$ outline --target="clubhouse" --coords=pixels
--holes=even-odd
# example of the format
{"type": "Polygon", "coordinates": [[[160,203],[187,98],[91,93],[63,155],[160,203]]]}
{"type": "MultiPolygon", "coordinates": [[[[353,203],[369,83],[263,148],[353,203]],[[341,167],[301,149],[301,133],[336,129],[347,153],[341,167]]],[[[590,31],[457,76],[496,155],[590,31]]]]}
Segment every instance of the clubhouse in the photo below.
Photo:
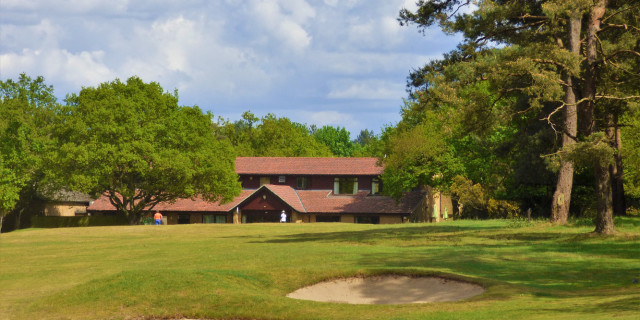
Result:
{"type": "MultiPolygon", "coordinates": [[[[425,216],[435,198],[426,191],[410,191],[399,201],[380,194],[383,187],[380,177],[383,171],[376,158],[313,158],[291,157],[237,157],[236,162],[236,171],[243,188],[242,192],[229,203],[218,203],[205,201],[201,199],[180,199],[173,203],[160,203],[148,213],[160,211],[168,224],[219,223],[233,223],[278,222],[282,211],[286,212],[288,222],[306,223],[321,222],[363,223],[384,224],[408,222],[411,217],[425,216]]],[[[114,214],[116,210],[104,195],[90,205],[87,210],[90,214],[105,215],[114,214]]]]}

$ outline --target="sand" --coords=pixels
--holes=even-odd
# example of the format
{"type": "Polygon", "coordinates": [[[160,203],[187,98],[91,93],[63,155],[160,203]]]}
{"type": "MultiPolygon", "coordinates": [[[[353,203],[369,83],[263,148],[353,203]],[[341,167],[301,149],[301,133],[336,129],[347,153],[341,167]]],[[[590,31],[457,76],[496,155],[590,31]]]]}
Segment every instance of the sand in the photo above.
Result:
{"type": "Polygon", "coordinates": [[[419,278],[395,275],[361,278],[356,278],[339,279],[320,283],[299,289],[287,295],[289,298],[327,302],[355,304],[394,304],[427,303],[453,301],[467,299],[485,292],[484,288],[478,285],[465,282],[436,277],[423,277],[419,278]]]}

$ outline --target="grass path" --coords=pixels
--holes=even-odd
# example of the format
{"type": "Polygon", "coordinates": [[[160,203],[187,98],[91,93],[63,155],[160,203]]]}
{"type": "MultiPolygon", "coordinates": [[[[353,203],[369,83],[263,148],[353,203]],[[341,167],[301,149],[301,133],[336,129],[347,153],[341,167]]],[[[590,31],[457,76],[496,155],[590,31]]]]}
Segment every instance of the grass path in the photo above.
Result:
{"type": "Polygon", "coordinates": [[[610,238],[590,235],[591,226],[553,226],[543,222],[528,224],[505,221],[456,221],[436,224],[374,225],[339,224],[305,224],[197,225],[104,227],[24,230],[0,235],[0,319],[171,319],[180,317],[210,319],[609,319],[637,319],[640,312],[640,285],[631,282],[640,276],[640,218],[623,218],[616,221],[618,233],[610,238]],[[489,288],[485,294],[465,301],[446,303],[398,305],[347,305],[286,299],[286,294],[300,287],[331,278],[380,273],[399,273],[419,275],[435,274],[476,281],[489,288]]]}

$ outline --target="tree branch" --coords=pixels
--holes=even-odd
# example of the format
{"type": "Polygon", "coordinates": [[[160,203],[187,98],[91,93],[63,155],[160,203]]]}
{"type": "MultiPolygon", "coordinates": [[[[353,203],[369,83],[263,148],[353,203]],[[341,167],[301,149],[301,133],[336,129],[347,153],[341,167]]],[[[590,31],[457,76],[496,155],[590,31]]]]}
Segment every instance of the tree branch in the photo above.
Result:
{"type": "Polygon", "coordinates": [[[619,97],[613,96],[600,95],[596,95],[596,99],[603,99],[622,100],[627,100],[636,99],[640,99],[640,95],[636,96],[619,97]]]}
{"type": "Polygon", "coordinates": [[[542,21],[538,21],[531,23],[522,25],[522,26],[503,29],[489,34],[486,36],[478,38],[476,41],[486,41],[496,36],[496,35],[508,32],[513,32],[525,29],[539,25],[541,25],[539,27],[546,23],[546,20],[540,20],[542,21]]]}
{"type": "Polygon", "coordinates": [[[556,61],[544,59],[532,59],[532,61],[544,64],[551,64],[561,68],[565,70],[570,71],[570,68],[566,65],[562,63],[556,61]]]}
{"type": "Polygon", "coordinates": [[[637,56],[640,57],[640,52],[635,51],[631,50],[618,50],[613,52],[609,55],[605,57],[607,57],[610,58],[614,56],[619,54],[626,53],[632,54],[637,56]]]}
{"type": "Polygon", "coordinates": [[[596,32],[599,33],[605,31],[612,28],[629,30],[630,29],[634,30],[632,31],[640,32],[640,28],[637,27],[632,25],[622,24],[624,25],[610,24],[604,24],[604,27],[596,32]]]}
{"type": "Polygon", "coordinates": [[[111,204],[117,209],[119,209],[126,213],[127,213],[124,204],[117,194],[115,193],[111,190],[107,190],[108,196],[108,198],[111,204]]]}
{"type": "Polygon", "coordinates": [[[640,4],[637,4],[639,5],[632,6],[625,8],[624,8],[613,13],[607,17],[601,20],[602,24],[603,23],[614,16],[626,11],[631,10],[635,8],[640,6],[640,4]]]}
{"type": "Polygon", "coordinates": [[[461,8],[470,4],[470,1],[466,1],[466,2],[461,4],[449,15],[448,15],[447,19],[450,19],[455,16],[455,15],[461,8]]]}

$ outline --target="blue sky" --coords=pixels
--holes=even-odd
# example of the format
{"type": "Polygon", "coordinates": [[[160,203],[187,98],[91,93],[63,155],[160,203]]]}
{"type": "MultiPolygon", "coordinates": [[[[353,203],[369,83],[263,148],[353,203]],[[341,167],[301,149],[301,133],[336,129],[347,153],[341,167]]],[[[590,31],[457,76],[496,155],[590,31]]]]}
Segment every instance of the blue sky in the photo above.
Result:
{"type": "Polygon", "coordinates": [[[414,0],[179,0],[1,0],[0,5],[0,79],[15,78],[24,71],[31,76],[42,75],[61,98],[84,87],[137,75],[147,82],[158,81],[167,92],[178,88],[181,105],[197,105],[215,115],[234,121],[245,111],[250,110],[260,117],[270,112],[301,123],[347,127],[353,138],[364,128],[379,133],[382,126],[398,122],[405,92],[406,77],[412,68],[417,68],[451,50],[460,41],[460,37],[443,35],[438,29],[429,30],[423,35],[414,27],[400,27],[396,19],[402,7],[415,8],[414,0]]]}

